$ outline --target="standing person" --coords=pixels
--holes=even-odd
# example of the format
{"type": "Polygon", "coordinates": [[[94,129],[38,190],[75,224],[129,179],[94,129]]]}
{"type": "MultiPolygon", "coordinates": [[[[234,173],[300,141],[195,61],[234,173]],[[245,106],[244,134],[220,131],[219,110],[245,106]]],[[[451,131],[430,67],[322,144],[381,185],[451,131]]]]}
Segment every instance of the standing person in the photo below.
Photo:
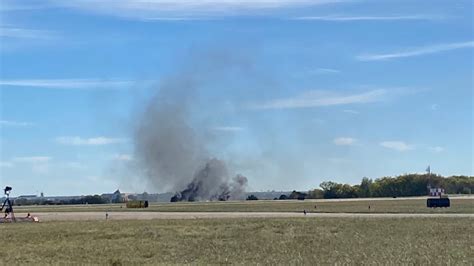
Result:
{"type": "Polygon", "coordinates": [[[304,208],[304,212],[303,210],[305,217],[307,213],[305,209],[304,208]]]}

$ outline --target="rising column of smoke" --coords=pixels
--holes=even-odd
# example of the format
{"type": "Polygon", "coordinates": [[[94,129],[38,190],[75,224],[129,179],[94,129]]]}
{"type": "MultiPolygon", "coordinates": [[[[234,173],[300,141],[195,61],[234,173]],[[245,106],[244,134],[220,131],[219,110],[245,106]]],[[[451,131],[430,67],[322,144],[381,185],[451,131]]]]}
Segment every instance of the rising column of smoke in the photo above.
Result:
{"type": "Polygon", "coordinates": [[[217,159],[211,159],[206,148],[208,139],[203,138],[191,125],[191,108],[199,88],[199,81],[195,74],[183,73],[175,78],[163,82],[156,94],[145,107],[138,119],[134,137],[135,157],[140,168],[144,169],[146,177],[154,187],[169,190],[183,190],[173,197],[171,201],[222,200],[240,197],[244,191],[247,184],[247,178],[240,175],[236,176],[233,181],[230,181],[225,162],[217,159]]]}
{"type": "Polygon", "coordinates": [[[155,188],[176,189],[187,182],[188,177],[192,175],[199,162],[204,159],[205,155],[202,141],[197,139],[194,131],[188,123],[190,97],[195,93],[196,81],[191,77],[184,75],[180,79],[174,78],[166,80],[157,90],[156,94],[146,104],[144,109],[137,119],[137,126],[134,133],[134,140],[135,156],[139,167],[145,171],[145,175],[155,188]]]}

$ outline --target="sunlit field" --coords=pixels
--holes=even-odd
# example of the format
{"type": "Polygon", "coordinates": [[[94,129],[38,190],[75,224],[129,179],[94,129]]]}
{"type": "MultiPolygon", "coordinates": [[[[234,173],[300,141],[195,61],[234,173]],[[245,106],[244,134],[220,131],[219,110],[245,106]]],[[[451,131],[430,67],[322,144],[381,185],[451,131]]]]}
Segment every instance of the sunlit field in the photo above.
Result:
{"type": "Polygon", "coordinates": [[[241,201],[217,202],[191,202],[169,203],[151,203],[149,208],[143,209],[127,209],[124,204],[81,205],[38,206],[18,206],[15,208],[16,212],[29,212],[33,213],[48,212],[87,211],[143,211],[166,212],[301,212],[305,210],[309,212],[331,213],[335,212],[360,213],[474,213],[474,197],[468,198],[451,198],[451,208],[438,208],[434,209],[426,207],[426,199],[422,198],[404,199],[378,199],[356,200],[307,200],[303,201],[293,200],[287,200],[283,201],[277,200],[241,201]]]}
{"type": "Polygon", "coordinates": [[[472,252],[474,245],[471,238],[474,233],[473,220],[469,218],[429,218],[379,219],[347,218],[343,219],[302,217],[287,219],[213,219],[179,220],[58,222],[2,224],[2,237],[9,242],[0,249],[3,264],[55,264],[60,263],[75,264],[123,264],[218,263],[308,264],[332,264],[336,263],[365,264],[431,264],[472,265],[474,259],[472,252]]]}

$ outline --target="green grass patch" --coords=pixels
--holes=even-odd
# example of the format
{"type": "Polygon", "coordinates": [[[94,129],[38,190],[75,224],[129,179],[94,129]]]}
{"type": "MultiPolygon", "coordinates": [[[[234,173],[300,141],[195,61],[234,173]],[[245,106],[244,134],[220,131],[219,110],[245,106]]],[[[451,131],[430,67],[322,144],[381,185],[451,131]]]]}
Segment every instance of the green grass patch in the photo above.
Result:
{"type": "Polygon", "coordinates": [[[3,264],[111,264],[115,265],[142,264],[222,263],[253,264],[257,263],[270,264],[415,264],[433,264],[472,265],[474,261],[472,254],[474,247],[471,237],[474,233],[471,218],[403,218],[397,219],[375,218],[370,219],[362,218],[307,218],[264,219],[209,219],[187,220],[111,221],[51,222],[35,224],[29,223],[0,225],[2,237],[5,241],[0,252],[3,264]]]}

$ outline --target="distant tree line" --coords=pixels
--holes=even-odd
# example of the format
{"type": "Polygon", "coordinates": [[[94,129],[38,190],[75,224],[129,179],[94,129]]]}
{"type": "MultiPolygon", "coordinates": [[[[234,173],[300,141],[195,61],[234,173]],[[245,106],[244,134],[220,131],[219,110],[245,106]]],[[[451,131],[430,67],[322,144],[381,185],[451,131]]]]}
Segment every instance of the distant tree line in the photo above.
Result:
{"type": "Polygon", "coordinates": [[[294,190],[288,195],[283,194],[278,198],[274,198],[274,200],[303,200],[307,198],[310,198],[308,193],[300,192],[294,190]]]}
{"type": "MultiPolygon", "coordinates": [[[[440,188],[443,188],[447,194],[474,194],[474,176],[455,176],[445,177],[434,174],[406,174],[395,177],[384,177],[373,180],[366,177],[362,179],[361,183],[356,185],[344,184],[328,181],[322,182],[319,188],[308,191],[308,193],[294,191],[289,194],[284,194],[274,200],[291,200],[343,198],[391,197],[418,196],[424,196],[428,194],[428,186],[440,188]]],[[[30,205],[34,204],[45,205],[91,204],[120,203],[125,201],[122,196],[111,199],[100,195],[90,195],[81,197],[59,200],[50,200],[46,198],[40,197],[34,199],[18,198],[14,199],[14,205],[30,205]]],[[[249,195],[246,200],[259,200],[255,195],[249,195]]],[[[134,200],[138,198],[129,196],[129,199],[134,200]]]]}
{"type": "Polygon", "coordinates": [[[445,177],[434,174],[407,174],[394,177],[384,177],[373,180],[366,177],[363,178],[360,184],[356,185],[343,184],[329,181],[324,182],[320,184],[320,189],[310,190],[306,198],[324,198],[328,199],[333,198],[355,198],[378,197],[393,197],[416,196],[424,196],[428,194],[428,186],[442,188],[444,188],[447,194],[470,194],[474,193],[474,176],[455,176],[445,177]]]}
{"type": "Polygon", "coordinates": [[[20,206],[23,205],[61,205],[84,204],[101,204],[110,203],[110,201],[99,195],[89,195],[81,197],[61,200],[52,200],[40,198],[33,199],[17,198],[14,201],[14,205],[20,206]]]}

